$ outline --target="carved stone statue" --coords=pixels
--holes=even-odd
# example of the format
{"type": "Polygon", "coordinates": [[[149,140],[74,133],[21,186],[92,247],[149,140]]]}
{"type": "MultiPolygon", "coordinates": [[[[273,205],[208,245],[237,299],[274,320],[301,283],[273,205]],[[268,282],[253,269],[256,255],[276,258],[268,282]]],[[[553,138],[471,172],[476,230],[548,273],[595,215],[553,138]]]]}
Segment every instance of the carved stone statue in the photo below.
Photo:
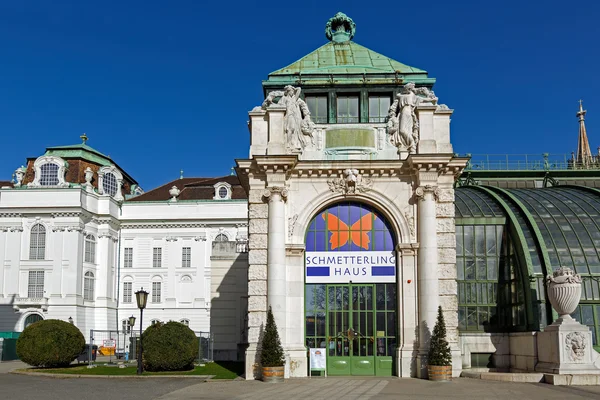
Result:
{"type": "Polygon", "coordinates": [[[292,151],[301,151],[309,145],[314,146],[313,134],[314,128],[314,124],[310,117],[310,112],[306,103],[300,97],[301,88],[295,88],[289,85],[284,87],[284,91],[274,91],[269,93],[262,106],[263,110],[273,103],[286,107],[286,111],[284,119],[284,126],[287,148],[292,151]],[[274,101],[279,98],[278,102],[274,101]]]}
{"type": "Polygon", "coordinates": [[[388,133],[390,136],[390,142],[401,151],[407,151],[411,154],[416,153],[416,147],[419,141],[419,122],[415,110],[418,105],[423,102],[428,102],[435,105],[437,102],[437,98],[433,92],[426,88],[416,88],[414,83],[410,82],[405,85],[392,104],[389,109],[388,116],[388,133]]]}

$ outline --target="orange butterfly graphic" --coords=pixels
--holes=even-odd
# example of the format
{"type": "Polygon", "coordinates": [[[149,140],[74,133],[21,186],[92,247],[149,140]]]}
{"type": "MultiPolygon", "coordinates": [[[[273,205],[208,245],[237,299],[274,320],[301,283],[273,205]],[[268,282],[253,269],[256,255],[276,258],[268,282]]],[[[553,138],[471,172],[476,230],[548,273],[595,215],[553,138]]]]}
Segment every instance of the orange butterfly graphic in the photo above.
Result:
{"type": "Polygon", "coordinates": [[[322,213],[322,218],[326,221],[328,230],[333,234],[330,237],[331,251],[346,244],[350,238],[355,245],[367,250],[369,249],[370,239],[367,234],[372,228],[372,223],[374,218],[373,213],[366,214],[353,224],[350,227],[336,216],[331,214],[322,213]]]}

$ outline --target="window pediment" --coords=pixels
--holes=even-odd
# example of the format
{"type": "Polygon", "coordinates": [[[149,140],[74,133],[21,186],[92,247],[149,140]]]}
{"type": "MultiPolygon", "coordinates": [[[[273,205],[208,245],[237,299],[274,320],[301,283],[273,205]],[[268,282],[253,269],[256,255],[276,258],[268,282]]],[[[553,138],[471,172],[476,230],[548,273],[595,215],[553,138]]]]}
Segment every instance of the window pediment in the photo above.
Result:
{"type": "Polygon", "coordinates": [[[231,199],[232,191],[232,187],[229,183],[225,182],[219,182],[214,185],[215,191],[213,199],[218,200],[226,200],[231,199]]]}
{"type": "Polygon", "coordinates": [[[69,183],[65,179],[65,175],[68,165],[61,157],[53,156],[41,156],[36,159],[34,163],[34,170],[35,176],[33,182],[29,183],[27,187],[68,187],[69,183]]]}

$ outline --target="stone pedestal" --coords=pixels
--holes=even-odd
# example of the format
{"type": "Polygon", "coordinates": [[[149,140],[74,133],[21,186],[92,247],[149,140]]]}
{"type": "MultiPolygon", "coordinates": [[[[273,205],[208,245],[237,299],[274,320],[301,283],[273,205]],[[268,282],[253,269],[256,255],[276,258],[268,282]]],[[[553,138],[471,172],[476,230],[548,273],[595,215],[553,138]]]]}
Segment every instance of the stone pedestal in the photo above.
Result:
{"type": "Polygon", "coordinates": [[[594,366],[592,356],[594,352],[591,333],[588,327],[581,324],[573,319],[569,319],[564,318],[558,320],[546,328],[544,332],[539,332],[537,336],[537,345],[538,363],[534,369],[538,372],[557,374],[596,374],[600,371],[594,366]]]}

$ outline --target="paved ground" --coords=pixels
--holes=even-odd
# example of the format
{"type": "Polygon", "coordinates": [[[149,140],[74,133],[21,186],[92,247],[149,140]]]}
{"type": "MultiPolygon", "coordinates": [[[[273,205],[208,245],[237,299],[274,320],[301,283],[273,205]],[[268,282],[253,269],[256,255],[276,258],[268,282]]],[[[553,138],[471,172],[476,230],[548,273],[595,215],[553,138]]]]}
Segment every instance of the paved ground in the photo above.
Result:
{"type": "Polygon", "coordinates": [[[141,400],[157,399],[164,400],[224,399],[249,400],[292,399],[329,400],[347,400],[436,399],[501,399],[505,400],[538,399],[600,399],[600,386],[568,387],[557,387],[544,384],[510,383],[461,378],[448,383],[440,383],[414,379],[378,378],[359,379],[355,378],[321,378],[289,380],[282,384],[266,384],[256,381],[225,381],[199,382],[193,379],[162,378],[154,379],[63,379],[7,374],[8,370],[24,367],[20,362],[0,363],[0,386],[3,399],[62,400],[66,398],[84,398],[88,400],[124,399],[141,400]]]}

